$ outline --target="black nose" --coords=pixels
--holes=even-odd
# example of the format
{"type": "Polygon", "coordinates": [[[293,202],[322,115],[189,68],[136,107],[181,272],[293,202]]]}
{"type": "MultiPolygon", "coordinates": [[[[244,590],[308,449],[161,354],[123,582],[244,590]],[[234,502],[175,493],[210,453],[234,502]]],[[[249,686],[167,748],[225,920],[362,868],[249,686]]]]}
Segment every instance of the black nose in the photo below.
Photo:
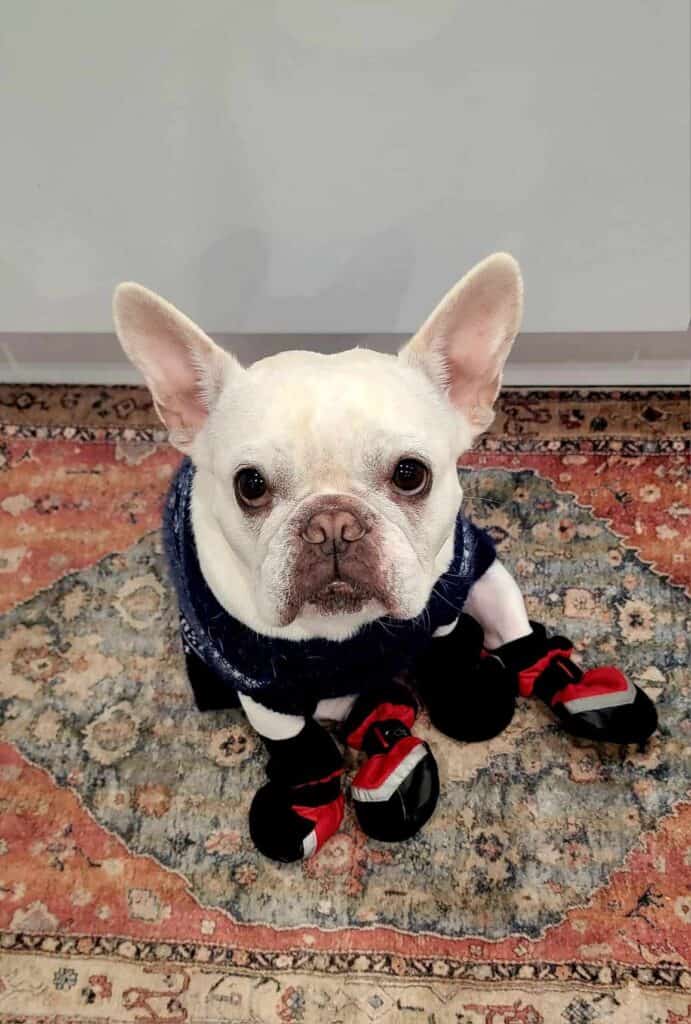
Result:
{"type": "Polygon", "coordinates": [[[337,509],[317,512],[310,519],[302,532],[302,537],[307,543],[319,545],[323,554],[343,553],[349,545],[361,539],[367,531],[355,514],[349,511],[337,509]]]}

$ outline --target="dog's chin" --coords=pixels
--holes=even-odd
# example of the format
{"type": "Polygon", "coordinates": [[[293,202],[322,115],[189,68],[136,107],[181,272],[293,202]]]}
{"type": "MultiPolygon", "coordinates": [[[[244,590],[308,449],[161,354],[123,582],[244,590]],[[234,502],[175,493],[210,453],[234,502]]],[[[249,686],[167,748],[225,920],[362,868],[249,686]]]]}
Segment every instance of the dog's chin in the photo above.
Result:
{"type": "Polygon", "coordinates": [[[306,614],[317,614],[323,616],[332,616],[354,614],[362,612],[366,605],[375,600],[374,595],[369,590],[353,582],[341,580],[333,580],[308,596],[303,606],[306,614]]]}
{"type": "Polygon", "coordinates": [[[356,578],[332,577],[314,581],[308,586],[296,586],[289,591],[286,602],[279,607],[277,625],[284,627],[295,624],[310,631],[327,628],[329,634],[340,624],[357,627],[386,615],[395,614],[393,596],[386,591],[356,578]]]}

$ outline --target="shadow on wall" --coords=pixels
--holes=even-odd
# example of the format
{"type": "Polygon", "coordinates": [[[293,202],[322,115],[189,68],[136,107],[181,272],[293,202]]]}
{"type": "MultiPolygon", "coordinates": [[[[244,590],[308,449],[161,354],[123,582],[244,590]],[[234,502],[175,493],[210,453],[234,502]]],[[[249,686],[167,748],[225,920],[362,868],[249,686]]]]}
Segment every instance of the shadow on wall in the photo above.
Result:
{"type": "MultiPolygon", "coordinates": [[[[281,282],[271,283],[271,244],[269,231],[249,230],[229,232],[205,250],[201,258],[200,307],[207,310],[218,304],[218,294],[225,295],[225,308],[214,315],[213,320],[235,324],[240,332],[246,324],[259,320],[275,325],[278,332],[282,323],[301,321],[306,332],[324,330],[324,310],[337,306],[351,308],[362,304],[371,305],[372,294],[377,294],[377,304],[391,310],[391,323],[396,323],[402,301],[410,286],[416,255],[407,226],[402,225],[365,238],[344,254],[338,270],[327,285],[310,294],[281,292],[281,282]],[[396,252],[395,262],[391,258],[391,252],[396,252]]],[[[324,249],[329,251],[329,262],[333,261],[333,242],[325,238],[324,249]]],[[[167,295],[171,302],[176,303],[175,295],[167,295]]]]}

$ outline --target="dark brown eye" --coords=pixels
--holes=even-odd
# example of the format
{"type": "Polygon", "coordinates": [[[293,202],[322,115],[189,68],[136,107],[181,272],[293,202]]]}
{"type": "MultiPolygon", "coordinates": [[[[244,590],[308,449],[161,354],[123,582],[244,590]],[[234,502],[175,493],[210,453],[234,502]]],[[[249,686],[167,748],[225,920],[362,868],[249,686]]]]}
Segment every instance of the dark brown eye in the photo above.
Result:
{"type": "Polygon", "coordinates": [[[421,493],[427,486],[430,474],[424,463],[414,458],[404,458],[397,463],[393,474],[392,481],[396,489],[409,495],[421,493]]]}
{"type": "Polygon", "coordinates": [[[254,508],[262,507],[267,504],[270,499],[270,495],[267,483],[261,473],[253,466],[239,471],[235,478],[235,490],[238,501],[243,505],[254,508]]]}

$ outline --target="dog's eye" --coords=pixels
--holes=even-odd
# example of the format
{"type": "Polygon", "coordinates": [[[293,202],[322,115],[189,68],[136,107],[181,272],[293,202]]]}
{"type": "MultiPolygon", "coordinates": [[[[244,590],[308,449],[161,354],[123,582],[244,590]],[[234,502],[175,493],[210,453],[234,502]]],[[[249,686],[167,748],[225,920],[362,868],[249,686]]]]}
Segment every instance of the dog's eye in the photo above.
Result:
{"type": "Polygon", "coordinates": [[[415,458],[405,458],[400,460],[396,466],[392,477],[392,481],[396,489],[409,495],[419,494],[426,488],[430,477],[429,471],[425,464],[415,458]]]}
{"type": "Polygon", "coordinates": [[[270,499],[270,495],[267,483],[261,473],[254,466],[240,470],[235,476],[235,490],[237,498],[240,504],[253,508],[258,508],[267,504],[270,499]]]}

